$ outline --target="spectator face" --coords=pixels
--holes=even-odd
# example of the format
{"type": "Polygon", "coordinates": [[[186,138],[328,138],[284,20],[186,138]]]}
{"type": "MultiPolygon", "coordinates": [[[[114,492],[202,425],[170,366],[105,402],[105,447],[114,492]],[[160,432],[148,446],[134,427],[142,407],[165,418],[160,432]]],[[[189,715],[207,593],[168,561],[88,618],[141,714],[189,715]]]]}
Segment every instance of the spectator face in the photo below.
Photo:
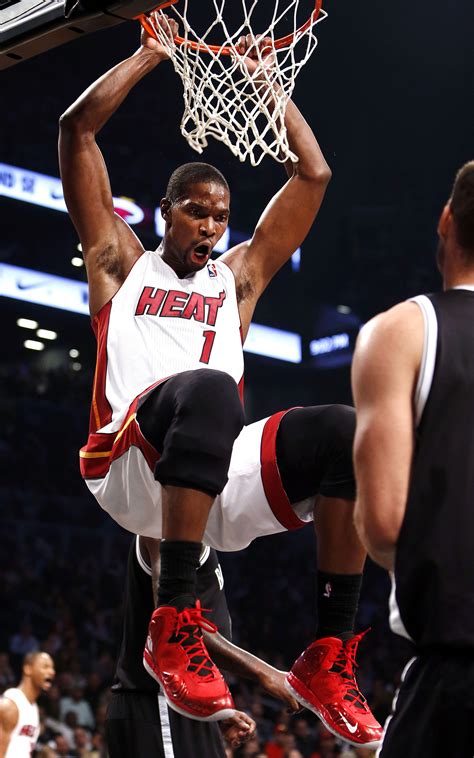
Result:
{"type": "Polygon", "coordinates": [[[73,711],[68,711],[66,714],[64,719],[66,724],[70,729],[74,730],[76,729],[78,725],[77,720],[77,714],[73,711]]]}
{"type": "Polygon", "coordinates": [[[251,739],[244,745],[243,750],[241,754],[243,758],[253,758],[254,754],[261,748],[257,739],[251,739]]]}
{"type": "Polygon", "coordinates": [[[92,748],[97,750],[101,750],[103,746],[104,743],[102,735],[98,732],[95,732],[92,738],[92,748]]]}
{"type": "Polygon", "coordinates": [[[288,730],[285,724],[279,723],[275,726],[274,737],[274,741],[278,746],[285,747],[285,739],[288,733],[288,730]]]}
{"type": "Polygon", "coordinates": [[[305,719],[298,719],[294,722],[293,731],[296,736],[304,739],[310,736],[310,731],[308,723],[305,719]]]}
{"type": "Polygon", "coordinates": [[[57,735],[55,739],[56,746],[56,750],[59,756],[67,756],[69,749],[69,743],[67,739],[64,735],[57,735]]]}
{"type": "Polygon", "coordinates": [[[88,747],[89,740],[87,732],[83,728],[79,727],[74,730],[75,747],[82,749],[88,747]]]}
{"type": "Polygon", "coordinates": [[[71,696],[75,702],[80,702],[83,698],[83,689],[79,687],[74,687],[71,692],[71,696]]]}

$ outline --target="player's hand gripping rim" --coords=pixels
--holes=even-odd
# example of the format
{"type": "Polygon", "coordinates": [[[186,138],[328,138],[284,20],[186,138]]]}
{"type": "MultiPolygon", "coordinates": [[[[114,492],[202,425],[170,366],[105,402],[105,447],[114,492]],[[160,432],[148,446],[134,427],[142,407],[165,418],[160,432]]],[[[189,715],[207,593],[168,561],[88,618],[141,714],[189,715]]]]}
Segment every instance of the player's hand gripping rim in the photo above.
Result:
{"type": "Polygon", "coordinates": [[[175,39],[178,35],[179,29],[177,21],[160,12],[154,12],[145,17],[150,29],[150,31],[142,26],[141,37],[141,45],[143,49],[150,51],[157,55],[162,59],[169,59],[175,47],[175,39]]]}

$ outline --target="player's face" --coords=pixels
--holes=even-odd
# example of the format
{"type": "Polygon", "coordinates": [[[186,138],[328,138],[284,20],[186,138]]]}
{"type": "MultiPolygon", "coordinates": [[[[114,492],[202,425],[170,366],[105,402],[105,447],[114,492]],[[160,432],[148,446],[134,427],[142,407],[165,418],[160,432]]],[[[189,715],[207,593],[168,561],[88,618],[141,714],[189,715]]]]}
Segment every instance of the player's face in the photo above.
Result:
{"type": "Polygon", "coordinates": [[[39,691],[49,691],[55,676],[55,667],[52,659],[47,653],[43,653],[35,657],[33,664],[31,666],[31,672],[32,682],[39,691]]]}
{"type": "Polygon", "coordinates": [[[185,275],[201,269],[207,264],[213,249],[227,229],[230,211],[230,199],[228,191],[220,184],[216,182],[196,183],[190,186],[187,196],[174,204],[166,213],[167,231],[164,243],[164,249],[163,258],[177,273],[185,275]]]}

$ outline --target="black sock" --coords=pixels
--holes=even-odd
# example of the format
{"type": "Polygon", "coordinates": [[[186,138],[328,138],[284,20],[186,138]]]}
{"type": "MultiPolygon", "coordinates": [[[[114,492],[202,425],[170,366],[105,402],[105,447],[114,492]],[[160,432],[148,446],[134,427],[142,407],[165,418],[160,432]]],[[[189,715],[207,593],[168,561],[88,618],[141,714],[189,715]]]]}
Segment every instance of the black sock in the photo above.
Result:
{"type": "Polygon", "coordinates": [[[317,578],[317,605],[318,619],[317,638],[330,636],[338,637],[344,641],[353,636],[355,620],[358,604],[362,579],[362,574],[335,574],[318,571],[317,578]]]}
{"type": "Polygon", "coordinates": [[[185,541],[173,541],[163,540],[160,545],[160,575],[158,589],[158,606],[171,605],[181,611],[185,608],[194,606],[196,598],[197,571],[202,547],[201,543],[185,541]]]}

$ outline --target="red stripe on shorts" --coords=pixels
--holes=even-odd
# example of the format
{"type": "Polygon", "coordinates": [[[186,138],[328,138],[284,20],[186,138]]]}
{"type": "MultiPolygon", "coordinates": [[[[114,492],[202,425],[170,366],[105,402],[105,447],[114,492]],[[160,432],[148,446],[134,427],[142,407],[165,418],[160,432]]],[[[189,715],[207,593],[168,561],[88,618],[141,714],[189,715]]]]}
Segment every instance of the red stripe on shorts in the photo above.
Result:
{"type": "Polygon", "coordinates": [[[275,517],[288,530],[294,530],[305,526],[307,522],[301,521],[295,513],[283,487],[277,463],[276,450],[276,440],[278,429],[282,419],[290,409],[272,415],[267,421],[263,429],[261,445],[261,476],[266,497],[275,517]]]}

